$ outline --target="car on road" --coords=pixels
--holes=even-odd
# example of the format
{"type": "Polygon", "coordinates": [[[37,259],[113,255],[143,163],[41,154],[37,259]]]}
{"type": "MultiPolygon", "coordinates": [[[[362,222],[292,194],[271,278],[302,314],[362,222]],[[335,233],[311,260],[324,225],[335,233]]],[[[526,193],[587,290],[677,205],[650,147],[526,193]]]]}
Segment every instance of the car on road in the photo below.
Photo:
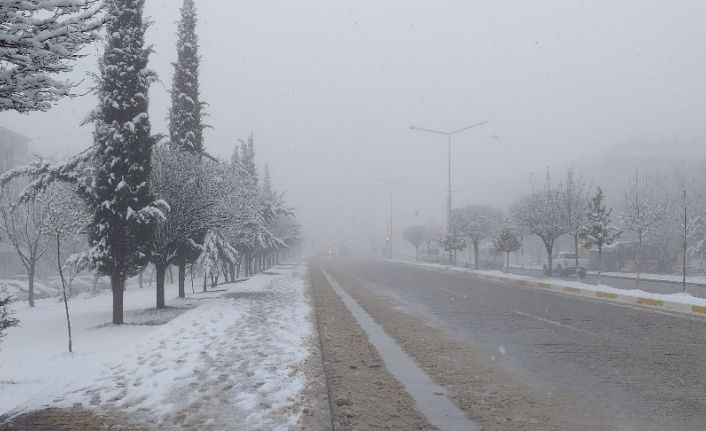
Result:
{"type": "Polygon", "coordinates": [[[553,255],[552,272],[560,275],[561,276],[566,276],[570,274],[577,274],[581,277],[585,276],[586,271],[589,266],[589,260],[584,258],[577,258],[576,253],[560,252],[553,255]]]}

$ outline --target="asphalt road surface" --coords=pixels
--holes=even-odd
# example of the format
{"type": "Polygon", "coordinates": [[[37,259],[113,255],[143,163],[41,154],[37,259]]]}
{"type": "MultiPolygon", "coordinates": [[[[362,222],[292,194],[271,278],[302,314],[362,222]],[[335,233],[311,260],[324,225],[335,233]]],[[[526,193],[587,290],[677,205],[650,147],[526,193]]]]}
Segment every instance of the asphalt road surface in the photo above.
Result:
{"type": "Polygon", "coordinates": [[[326,263],[326,267],[333,272],[354,277],[370,292],[392,299],[397,307],[420,315],[431,326],[441,328],[453,338],[495,354],[502,365],[525,383],[541,391],[558,390],[595,407],[624,430],[706,430],[706,319],[562,295],[531,288],[472,279],[465,276],[381,261],[340,260],[326,263]]]}

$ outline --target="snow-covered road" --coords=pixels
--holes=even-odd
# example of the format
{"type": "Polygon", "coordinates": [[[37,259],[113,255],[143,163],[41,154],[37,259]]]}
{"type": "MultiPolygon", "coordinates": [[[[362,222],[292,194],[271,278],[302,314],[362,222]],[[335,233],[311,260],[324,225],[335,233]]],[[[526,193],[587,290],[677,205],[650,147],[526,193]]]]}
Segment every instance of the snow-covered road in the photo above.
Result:
{"type": "MultiPolygon", "coordinates": [[[[302,365],[309,355],[307,340],[311,336],[310,307],[306,298],[305,266],[280,266],[247,281],[227,286],[228,290],[163,325],[137,329],[146,333],[135,338],[123,337],[119,343],[92,355],[67,355],[58,363],[71,365],[53,367],[51,354],[45,358],[45,365],[56,378],[46,384],[36,381],[32,385],[37,392],[18,405],[24,411],[50,407],[69,408],[77,405],[97,411],[122,411],[136,423],[153,425],[157,428],[231,429],[236,422],[241,429],[289,429],[295,427],[301,416],[302,395],[306,382],[302,365]]],[[[103,331],[106,338],[119,331],[108,327],[92,327],[77,330],[77,345],[82,346],[81,332],[103,331]]],[[[2,355],[12,355],[15,339],[2,344],[2,355]]],[[[13,377],[0,369],[5,381],[13,377]]],[[[27,335],[41,337],[35,331],[27,335]]]]}

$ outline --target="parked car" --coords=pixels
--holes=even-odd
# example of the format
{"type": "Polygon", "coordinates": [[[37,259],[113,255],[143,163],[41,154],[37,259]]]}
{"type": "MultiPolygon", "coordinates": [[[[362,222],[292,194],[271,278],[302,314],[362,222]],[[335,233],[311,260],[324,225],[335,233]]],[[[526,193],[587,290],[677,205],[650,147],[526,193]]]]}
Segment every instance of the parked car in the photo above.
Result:
{"type": "Polygon", "coordinates": [[[581,258],[576,259],[576,253],[561,252],[553,255],[553,265],[552,272],[564,276],[571,274],[577,274],[581,277],[585,276],[586,270],[589,266],[589,259],[581,258]]]}

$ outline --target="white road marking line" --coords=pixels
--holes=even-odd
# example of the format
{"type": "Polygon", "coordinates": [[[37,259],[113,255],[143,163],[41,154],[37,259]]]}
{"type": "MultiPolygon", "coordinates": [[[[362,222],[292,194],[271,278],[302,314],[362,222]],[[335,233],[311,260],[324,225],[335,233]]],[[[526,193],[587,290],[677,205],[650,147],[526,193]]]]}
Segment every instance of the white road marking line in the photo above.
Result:
{"type": "Polygon", "coordinates": [[[566,329],[572,330],[577,332],[582,333],[596,337],[599,337],[599,335],[590,331],[585,330],[566,324],[548,319],[522,312],[517,310],[513,310],[513,313],[529,318],[560,327],[566,329]]]}

